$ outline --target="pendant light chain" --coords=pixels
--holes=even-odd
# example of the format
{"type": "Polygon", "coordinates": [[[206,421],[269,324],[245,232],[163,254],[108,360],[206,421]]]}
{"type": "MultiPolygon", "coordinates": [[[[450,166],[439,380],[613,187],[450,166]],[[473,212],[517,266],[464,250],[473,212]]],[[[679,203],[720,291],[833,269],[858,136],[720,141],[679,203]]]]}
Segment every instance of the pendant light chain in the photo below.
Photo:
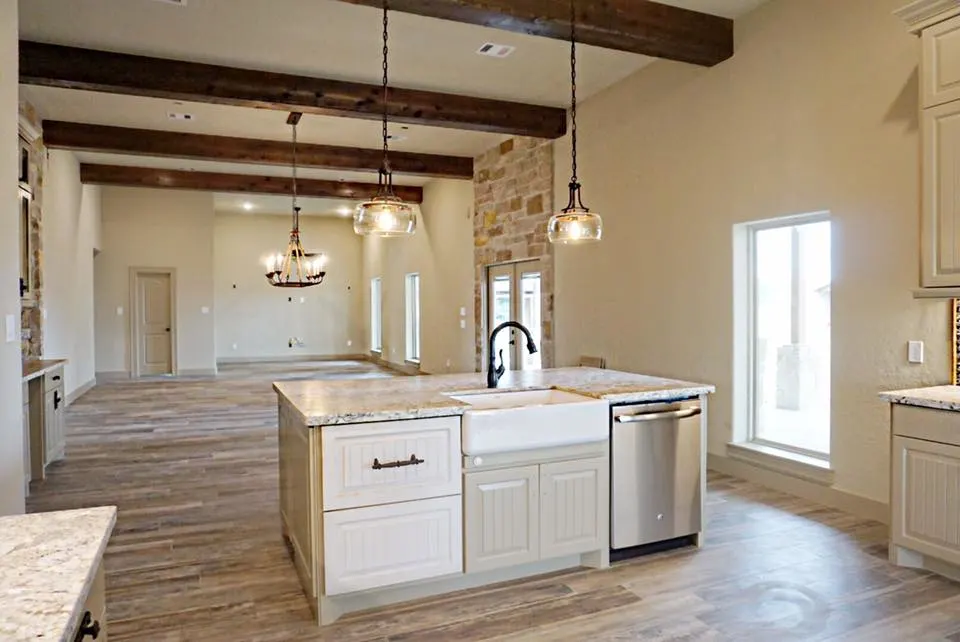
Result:
{"type": "Polygon", "coordinates": [[[382,126],[383,148],[383,171],[389,175],[388,142],[388,55],[389,51],[388,44],[388,1],[384,0],[383,5],[383,61],[382,65],[383,71],[383,109],[382,126]]]}
{"type": "Polygon", "coordinates": [[[571,183],[578,183],[577,142],[577,120],[576,51],[576,19],[575,0],[571,0],[571,22],[570,26],[571,42],[571,114],[572,158],[572,174],[571,183]]]}
{"type": "Polygon", "coordinates": [[[294,230],[298,230],[299,224],[298,190],[297,185],[297,125],[295,122],[292,126],[292,182],[293,204],[294,230]]]}

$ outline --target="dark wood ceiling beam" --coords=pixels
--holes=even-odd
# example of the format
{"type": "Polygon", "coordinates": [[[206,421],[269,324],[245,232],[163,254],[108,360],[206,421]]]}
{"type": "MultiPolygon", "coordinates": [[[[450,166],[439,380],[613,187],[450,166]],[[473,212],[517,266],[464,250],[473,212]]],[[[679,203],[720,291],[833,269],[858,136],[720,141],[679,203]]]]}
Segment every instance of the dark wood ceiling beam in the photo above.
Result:
{"type": "MultiPolygon", "coordinates": [[[[95,152],[283,166],[290,166],[292,162],[292,146],[290,142],[138,129],[45,120],[43,124],[44,143],[47,147],[95,152]]],[[[382,163],[382,150],[299,143],[297,151],[297,165],[304,167],[356,171],[377,171],[382,163]]],[[[398,152],[390,152],[391,167],[396,173],[462,179],[473,179],[473,158],[398,152]]]]}
{"type": "MultiPolygon", "coordinates": [[[[167,99],[367,119],[380,119],[383,109],[382,88],[375,85],[132,55],[26,41],[20,41],[19,56],[20,83],[26,84],[167,99]]],[[[390,88],[387,111],[392,122],[396,122],[546,138],[558,138],[566,133],[567,116],[564,109],[402,88],[390,88]]]]}
{"type": "MultiPolygon", "coordinates": [[[[734,51],[733,21],[726,18],[680,8],[648,0],[577,0],[577,40],[590,45],[712,67],[731,57],[734,51]]],[[[570,40],[570,6],[567,0],[391,0],[390,9],[402,12],[562,40],[570,40]]],[[[353,4],[381,8],[383,0],[343,0],[353,4]]]]}
{"type": "MultiPolygon", "coordinates": [[[[288,177],[231,174],[92,164],[81,164],[80,171],[81,182],[88,184],[235,193],[252,193],[282,195],[292,195],[292,179],[288,177]]],[[[377,193],[377,184],[359,183],[297,178],[298,195],[305,197],[342,198],[347,199],[369,199],[377,193]]],[[[422,188],[414,186],[394,186],[395,194],[407,202],[422,203],[422,188]]]]}

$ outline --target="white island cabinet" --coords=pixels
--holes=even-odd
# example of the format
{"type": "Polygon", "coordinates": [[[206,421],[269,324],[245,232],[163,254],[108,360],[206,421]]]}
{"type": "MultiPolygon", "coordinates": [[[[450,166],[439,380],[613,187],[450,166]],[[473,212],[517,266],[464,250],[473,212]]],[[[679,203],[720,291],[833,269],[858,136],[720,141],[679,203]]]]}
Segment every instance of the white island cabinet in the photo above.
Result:
{"type": "MultiPolygon", "coordinates": [[[[553,418],[582,426],[568,426],[562,440],[539,424],[528,424],[540,436],[524,445],[511,437],[502,449],[477,453],[463,425],[503,427],[470,394],[485,393],[482,374],[444,375],[384,380],[275,382],[279,403],[280,505],[283,533],[302,585],[319,624],[329,624],[345,613],[581,566],[605,568],[609,565],[610,487],[609,426],[610,400],[629,402],[709,394],[713,387],[584,367],[505,375],[501,392],[528,391],[509,400],[508,415],[516,420],[518,409],[563,401],[592,407],[594,412],[553,418]],[[562,387],[564,394],[528,394],[562,387]]],[[[494,395],[501,404],[508,395],[494,395]]]]}
{"type": "Polygon", "coordinates": [[[902,566],[924,568],[960,580],[960,411],[960,389],[951,385],[934,388],[886,393],[882,397],[892,402],[891,459],[891,533],[890,556],[892,562],[902,566]]]}

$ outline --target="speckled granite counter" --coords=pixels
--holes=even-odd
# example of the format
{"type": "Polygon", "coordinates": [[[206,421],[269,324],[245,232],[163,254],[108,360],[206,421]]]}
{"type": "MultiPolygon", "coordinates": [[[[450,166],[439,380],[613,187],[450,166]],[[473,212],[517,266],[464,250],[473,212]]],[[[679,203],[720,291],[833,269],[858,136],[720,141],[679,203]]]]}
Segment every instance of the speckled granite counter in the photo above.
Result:
{"type": "Polygon", "coordinates": [[[83,607],[116,520],[116,507],[98,507],[85,509],[0,517],[0,639],[6,642],[35,640],[72,642],[72,636],[80,621],[83,607]]]}
{"type": "MultiPolygon", "coordinates": [[[[468,406],[445,395],[451,393],[487,392],[485,374],[481,373],[460,374],[394,378],[330,381],[291,381],[273,383],[275,391],[296,410],[308,426],[313,426],[461,415],[468,406]]],[[[615,403],[633,403],[692,397],[715,391],[715,386],[616,371],[590,368],[560,368],[543,370],[507,372],[500,381],[498,391],[548,389],[553,388],[615,403]]]]}
{"type": "Polygon", "coordinates": [[[68,361],[55,359],[51,360],[32,359],[23,362],[22,367],[22,378],[24,383],[41,376],[54,369],[67,363],[68,361]]]}
{"type": "Polygon", "coordinates": [[[956,411],[960,411],[960,386],[945,385],[932,387],[884,392],[880,394],[881,399],[893,403],[925,407],[929,408],[956,411]]]}

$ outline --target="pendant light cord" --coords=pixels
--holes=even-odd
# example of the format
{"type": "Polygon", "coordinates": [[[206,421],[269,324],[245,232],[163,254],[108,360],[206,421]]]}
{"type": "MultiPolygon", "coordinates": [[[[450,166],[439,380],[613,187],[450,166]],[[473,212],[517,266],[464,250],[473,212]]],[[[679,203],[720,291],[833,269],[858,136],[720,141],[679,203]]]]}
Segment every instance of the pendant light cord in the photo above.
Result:
{"type": "Polygon", "coordinates": [[[578,183],[577,142],[577,92],[576,79],[577,75],[576,70],[576,17],[575,0],[571,0],[570,5],[570,12],[571,66],[571,120],[572,152],[572,172],[571,185],[578,183]]]}
{"type": "Polygon", "coordinates": [[[293,229],[298,232],[299,222],[299,212],[298,201],[297,178],[297,123],[292,124],[292,181],[293,203],[293,229]]]}

